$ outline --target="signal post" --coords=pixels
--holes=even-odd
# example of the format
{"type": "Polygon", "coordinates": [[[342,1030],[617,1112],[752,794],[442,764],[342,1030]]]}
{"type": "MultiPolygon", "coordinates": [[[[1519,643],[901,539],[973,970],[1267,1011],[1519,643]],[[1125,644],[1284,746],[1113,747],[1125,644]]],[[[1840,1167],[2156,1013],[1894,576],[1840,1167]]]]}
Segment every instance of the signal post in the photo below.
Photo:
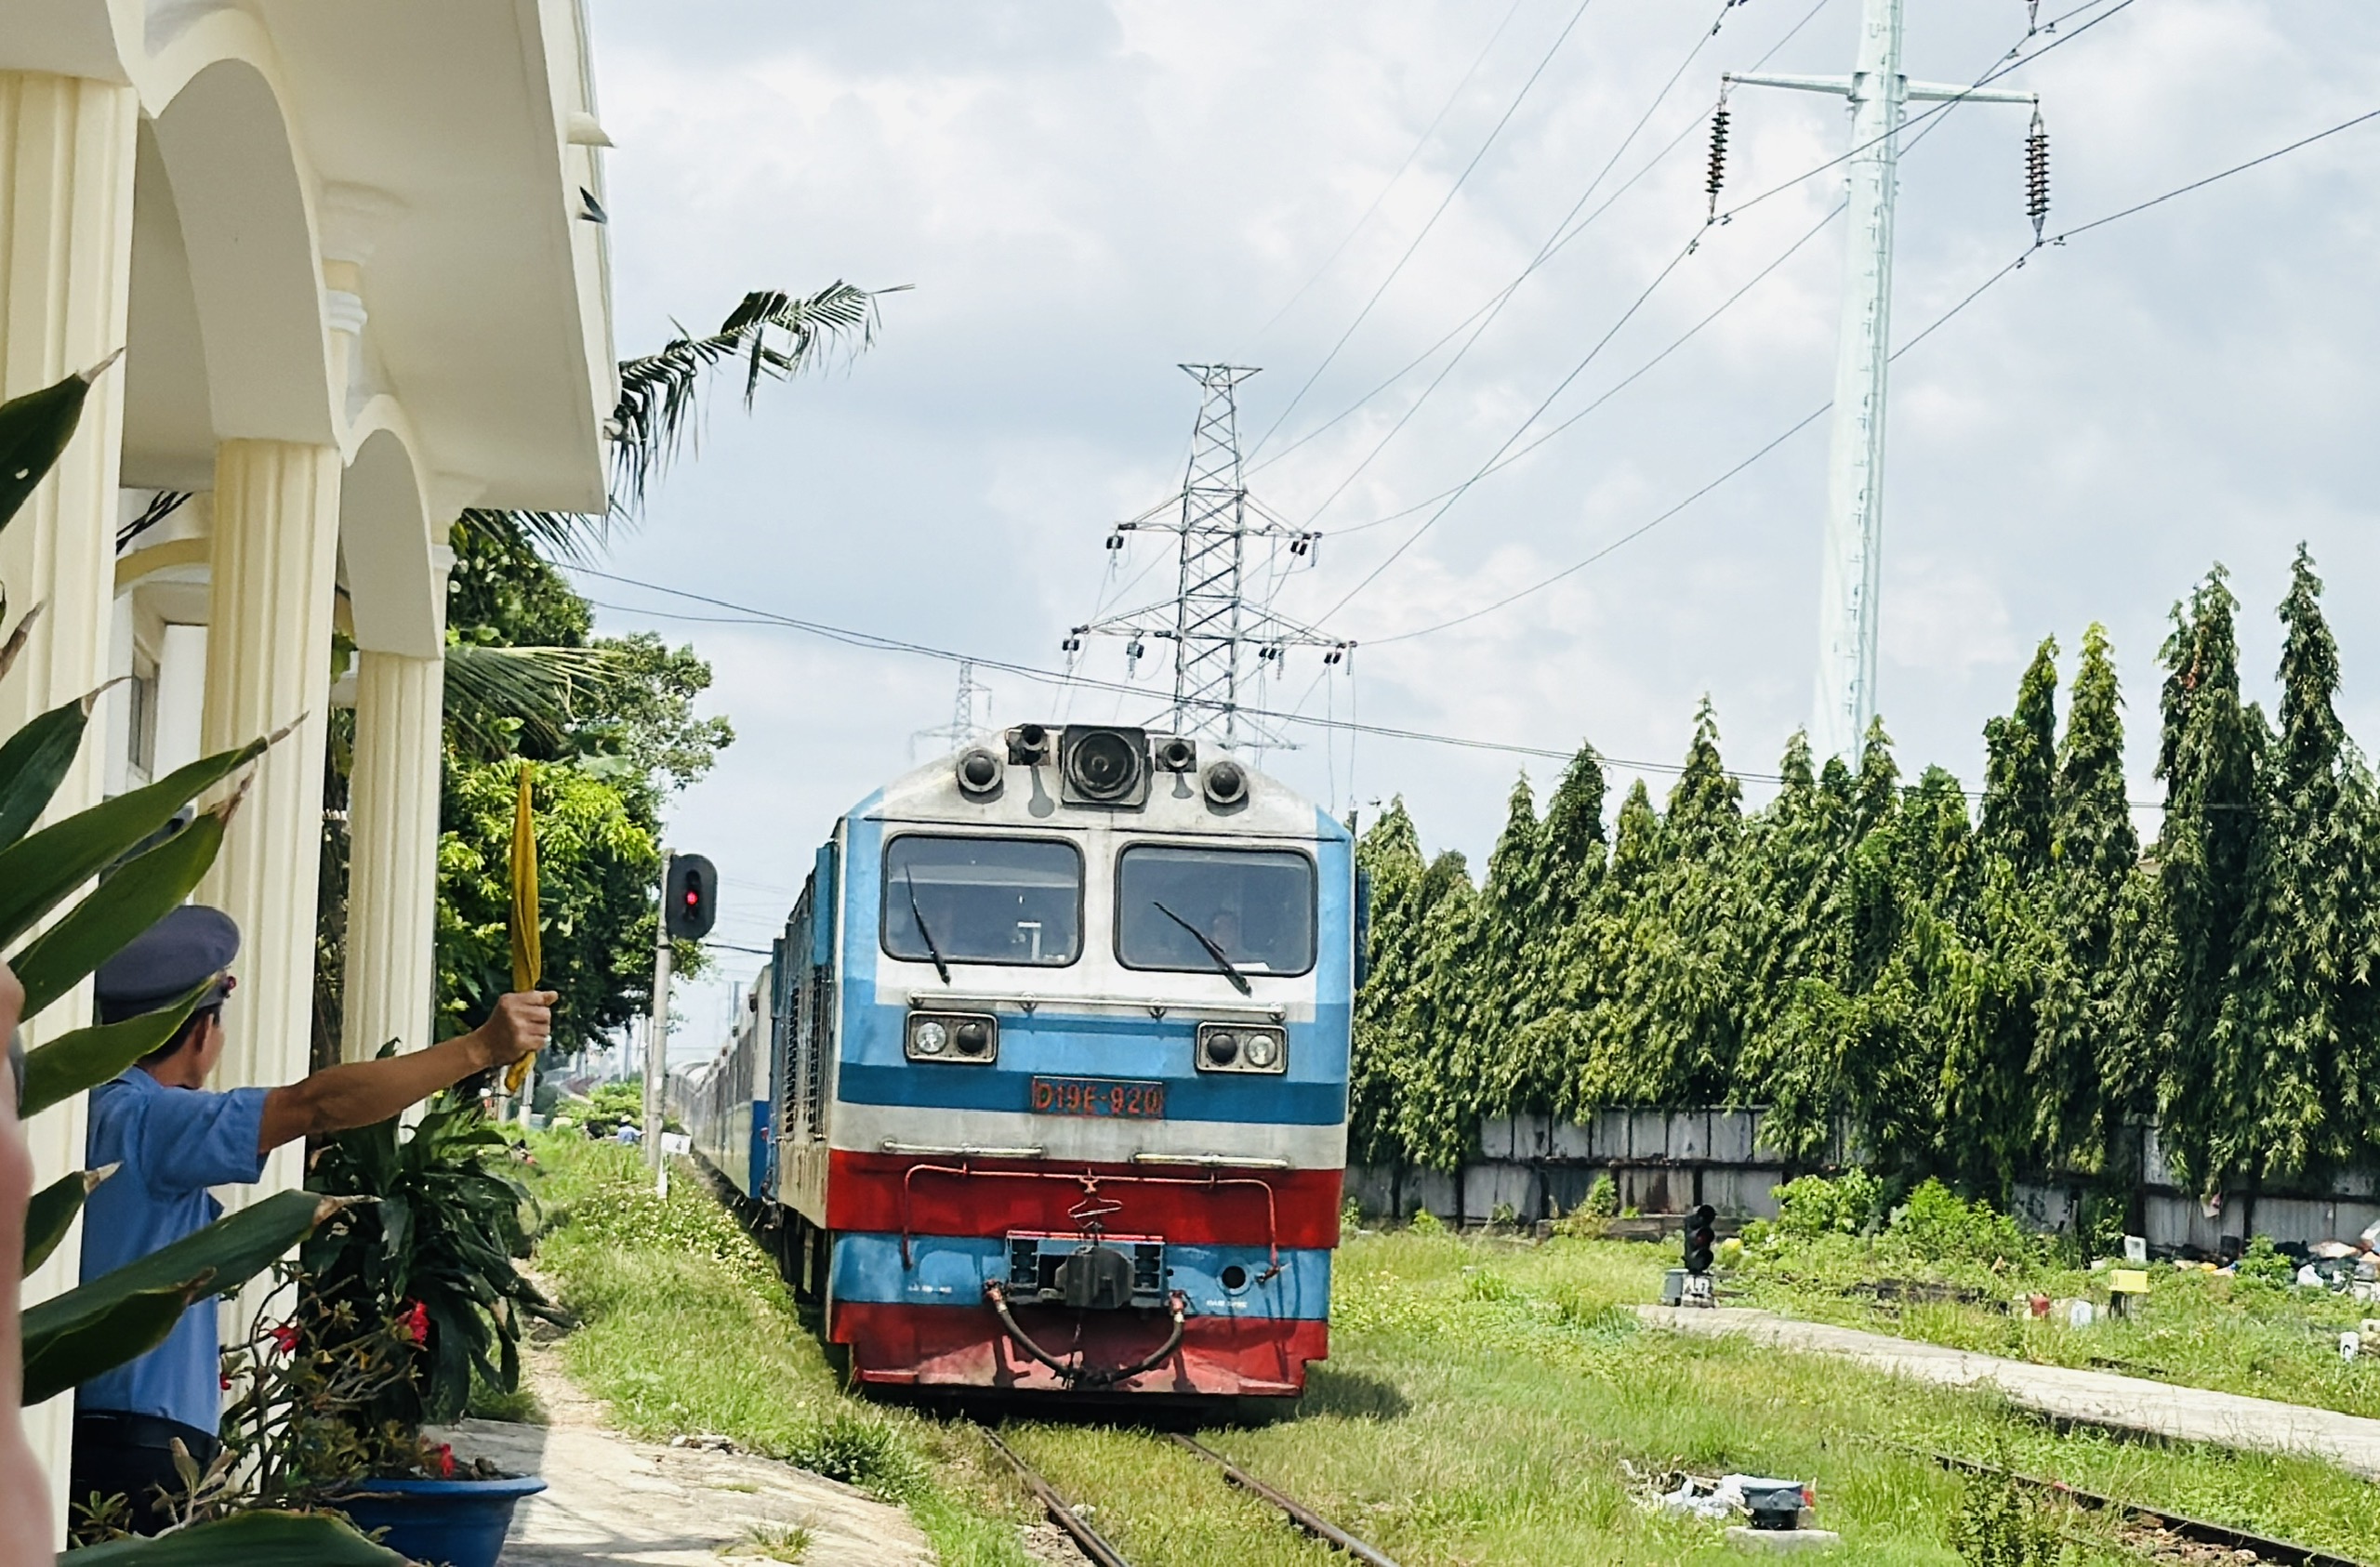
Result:
{"type": "Polygon", "coordinates": [[[699,940],[712,928],[716,916],[716,873],[710,862],[703,856],[672,854],[667,858],[657,928],[651,1021],[643,1065],[643,1143],[647,1165],[654,1173],[657,1191],[667,1192],[662,1139],[666,1123],[664,1100],[669,991],[673,970],[673,941],[679,938],[699,940]]]}

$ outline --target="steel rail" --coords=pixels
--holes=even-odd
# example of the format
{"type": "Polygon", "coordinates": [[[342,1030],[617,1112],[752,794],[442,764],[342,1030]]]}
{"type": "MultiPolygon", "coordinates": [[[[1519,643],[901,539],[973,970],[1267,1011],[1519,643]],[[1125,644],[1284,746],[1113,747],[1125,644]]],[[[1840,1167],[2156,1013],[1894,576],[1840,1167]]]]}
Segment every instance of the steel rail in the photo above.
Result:
{"type": "Polygon", "coordinates": [[[1171,1440],[1220,1468],[1229,1482],[1258,1496],[1281,1510],[1300,1530],[1372,1567],[1400,1567],[1394,1560],[1365,1542],[1351,1535],[1276,1488],[1238,1468],[1224,1457],[1192,1438],[1170,1432],[1171,1440]]]}
{"type": "Polygon", "coordinates": [[[988,1427],[978,1424],[978,1429],[994,1451],[1012,1467],[1041,1504],[1051,1521],[1067,1534],[1095,1567],[1130,1567],[1129,1563],[1104,1537],[1074,1512],[1071,1504],[988,1427]]]}
{"type": "Polygon", "coordinates": [[[2150,1523],[2183,1537],[2232,1551],[2248,1550],[2258,1560],[2283,1567],[2368,1567],[2353,1559],[2292,1542],[2268,1538],[2228,1525],[2195,1519],[2160,1508],[2103,1495],[2062,1481],[1936,1451],[1919,1450],[1941,1467],[1970,1474],[2005,1477],[2019,1485],[2061,1496],[2088,1510],[2111,1512],[2119,1517],[2150,1523]]]}

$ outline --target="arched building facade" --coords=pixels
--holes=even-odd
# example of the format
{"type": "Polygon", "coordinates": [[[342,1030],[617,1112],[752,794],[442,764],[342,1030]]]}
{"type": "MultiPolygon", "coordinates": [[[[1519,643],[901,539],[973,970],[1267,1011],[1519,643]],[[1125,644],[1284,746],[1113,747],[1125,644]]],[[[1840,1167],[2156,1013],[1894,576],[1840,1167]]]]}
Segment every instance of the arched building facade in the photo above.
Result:
{"type": "MultiPolygon", "coordinates": [[[[15,397],[116,353],[60,467],[0,541],[0,575],[17,604],[47,607],[0,693],[0,733],[110,680],[103,719],[52,810],[68,812],[217,748],[290,727],[259,767],[201,897],[230,909],[246,934],[222,1084],[288,1081],[309,1061],[326,720],[335,701],[356,706],[344,1048],[429,1043],[447,531],[467,506],[596,511],[605,505],[603,422],[615,400],[600,148],[582,0],[412,0],[404,6],[324,5],[305,0],[0,0],[0,397],[15,397]]],[[[43,1180],[81,1163],[80,1105],[30,1124],[43,1180]]],[[[64,1398],[29,1415],[62,1494],[72,1410],[64,1398]]],[[[30,1284],[29,1300],[72,1285],[79,1247],[70,1240],[30,1284]]],[[[298,1184],[300,1151],[284,1149],[258,1192],[298,1184]]]]}

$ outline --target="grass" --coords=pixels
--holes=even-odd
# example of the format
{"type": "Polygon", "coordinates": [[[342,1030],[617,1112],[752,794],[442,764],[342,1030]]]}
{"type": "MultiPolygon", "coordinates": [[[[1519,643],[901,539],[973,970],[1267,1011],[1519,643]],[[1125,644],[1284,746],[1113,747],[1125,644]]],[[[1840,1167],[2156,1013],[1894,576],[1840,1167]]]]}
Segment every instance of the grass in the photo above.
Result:
{"type": "MultiPolygon", "coordinates": [[[[2093,1433],[2061,1436],[1989,1395],[1922,1387],[1815,1357],[1638,1330],[1631,1306],[1655,1295],[1666,1248],[1570,1240],[1540,1246],[1409,1232],[1355,1237],[1341,1254],[1332,1352],[1296,1422],[1210,1435],[1210,1443],[1410,1566],[1741,1561],[1712,1526],[1651,1515],[1633,1503],[1628,1470],[1767,1471],[1816,1481],[1821,1521],[1846,1537],[1832,1561],[1955,1564],[1954,1536],[1971,1488],[1911,1449],[1946,1451],[2059,1477],[2091,1489],[2348,1552],[2369,1548],[2373,1488],[2322,1464],[2205,1449],[2124,1444],[2093,1433]]],[[[1098,1523],[1139,1567],[1234,1567],[1250,1560],[1321,1563],[1331,1559],[1222,1485],[1196,1458],[1147,1435],[1082,1427],[1026,1426],[1013,1430],[1014,1445],[1070,1495],[1094,1503],[1098,1523]],[[1270,1538],[1265,1555],[1250,1558],[1250,1538],[1270,1538]]]]}
{"type": "Polygon", "coordinates": [[[666,1199],[654,1196],[638,1151],[562,1136],[534,1139],[549,1227],[538,1246],[538,1263],[582,1324],[560,1342],[564,1366],[579,1387],[608,1403],[614,1421],[631,1434],[657,1441],[695,1430],[726,1434],[745,1447],[849,1482],[906,1505],[946,1567],[1028,1567],[1013,1525],[1024,1512],[981,1467],[976,1442],[901,1410],[867,1405],[841,1396],[820,1346],[767,1258],[697,1181],[680,1178],[666,1199]]]}
{"type": "MultiPolygon", "coordinates": [[[[1631,1472],[1765,1470],[1816,1482],[1821,1521],[1846,1537],[1831,1561],[1953,1567],[1960,1532],[1977,1512],[1971,1485],[1922,1456],[1929,1449],[1998,1462],[2122,1497],[2353,1555],[2370,1549],[2375,1491],[2320,1463],[2056,1432],[1989,1395],[1921,1386],[1812,1356],[1640,1330],[1631,1307],[1655,1296],[1669,1248],[1568,1239],[1547,1244],[1408,1231],[1354,1236],[1338,1260],[1332,1360],[1317,1368],[1299,1419],[1206,1434],[1209,1443],[1413,1567],[1741,1561],[1713,1526],[1653,1514],[1634,1504],[1631,1472]]],[[[539,1260],[584,1324],[562,1342],[566,1368],[629,1431],[651,1438],[709,1430],[906,1502],[947,1567],[1026,1567],[1015,1528],[1030,1512],[966,1429],[841,1397],[813,1333],[761,1255],[700,1186],[682,1179],[657,1200],[633,1151],[562,1139],[541,1140],[541,1192],[555,1218],[539,1260]]],[[[1336,1561],[1190,1455],[1151,1433],[1086,1425],[1011,1422],[1008,1437],[1142,1567],[1238,1567],[1336,1561]]],[[[2125,1560],[2090,1521],[2075,1521],[2091,1560],[2125,1560]]]]}
{"type": "Polygon", "coordinates": [[[1866,1238],[1844,1235],[1792,1244],[1768,1254],[1752,1248],[1729,1281],[1735,1298],[1804,1318],[1875,1330],[2036,1363],[2112,1371],[2187,1386],[2301,1403],[2367,1417],[2380,1417],[2380,1355],[2345,1363],[2337,1352],[2338,1337],[2380,1309],[2328,1291],[2277,1287],[2162,1264],[2149,1269],[2150,1292],[2131,1318],[2097,1320],[2085,1328],[2009,1315],[1990,1305],[1955,1302],[1896,1305],[1848,1292],[1884,1279],[1915,1279],[1964,1286],[2001,1304],[2018,1292],[2106,1301],[2105,1277],[2083,1270],[2043,1267],[1999,1271],[1957,1264],[1914,1267],[1866,1238]]]}
{"type": "Polygon", "coordinates": [[[773,1562],[794,1564],[803,1561],[813,1542],[813,1532],[805,1525],[787,1526],[762,1524],[753,1526],[744,1539],[723,1549],[721,1554],[732,1557],[758,1557],[773,1562]]]}

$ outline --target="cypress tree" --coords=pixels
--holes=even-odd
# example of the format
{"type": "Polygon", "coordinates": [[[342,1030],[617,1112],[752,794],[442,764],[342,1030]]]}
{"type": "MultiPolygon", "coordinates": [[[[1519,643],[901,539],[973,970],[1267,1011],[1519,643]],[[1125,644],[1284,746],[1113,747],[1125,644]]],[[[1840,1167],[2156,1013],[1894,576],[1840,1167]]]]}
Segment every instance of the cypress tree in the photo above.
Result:
{"type": "Polygon", "coordinates": [[[1781,789],[1767,808],[1748,826],[1740,865],[1745,888],[1742,979],[1743,1047],[1726,1099],[1727,1102],[1788,1107],[1771,1113],[1771,1137],[1784,1137],[1797,1153],[1808,1152],[1808,1133],[1827,1127],[1833,1100],[1832,1075],[1812,1040],[1816,1024],[1806,989],[1814,981],[1839,988],[1844,981],[1844,858],[1851,838],[1845,773],[1839,760],[1829,762],[1832,789],[1819,784],[1805,732],[1794,732],[1779,764],[1781,789]]]}
{"type": "Polygon", "coordinates": [[[2291,1179],[2344,1165],[2363,1140],[2362,1086],[2348,1034],[2366,1008],[2356,940],[2369,926],[2359,838],[2366,814],[2334,702],[2340,676],[2336,645],[2320,606],[2320,583],[2301,544],[2280,615],[2284,630],[2278,735],[2268,753],[2241,895],[2236,980],[2216,1025],[2212,1073],[2221,1110],[2206,1157],[2209,1173],[2260,1180],[2291,1179]]]}
{"type": "Polygon", "coordinates": [[[1739,1050],[1742,976],[1739,849],[1741,833],[1740,784],[1725,770],[1712,705],[1706,696],[1662,825],[1661,850],[1634,922],[1633,983],[1625,1001],[1640,1052],[1627,1074],[1631,1102],[1661,1105],[1709,1103],[1724,1096],[1739,1050]]]}
{"type": "Polygon", "coordinates": [[[1405,1161],[1395,1127],[1403,1063],[1414,1043],[1398,1030],[1398,1018],[1416,981],[1421,921],[1427,911],[1423,863],[1418,834],[1400,796],[1363,836],[1356,848],[1357,863],[1368,877],[1371,898],[1368,926],[1367,981],[1355,998],[1349,1104],[1350,1157],[1358,1163],[1393,1166],[1405,1161]]]}
{"type": "Polygon", "coordinates": [[[1476,974],[1482,904],[1461,855],[1449,850],[1434,861],[1422,878],[1426,910],[1421,921],[1413,982],[1396,1019],[1399,1037],[1411,1042],[1411,1053],[1398,1063],[1403,1080],[1397,1101],[1397,1139],[1410,1163],[1424,1168],[1452,1170],[1476,1143],[1478,1109],[1475,1084],[1465,1075],[1463,1041],[1476,974]]]}
{"type": "Polygon", "coordinates": [[[2159,1090],[2160,1121],[2176,1175],[2210,1195],[2241,1176],[2230,1097],[2237,1089],[2236,1011],[2229,1006],[2254,852],[2267,729],[2260,710],[2241,699],[2234,599],[2219,564],[2174,616],[2174,629],[2164,645],[2159,776],[2167,785],[2165,816],[2158,842],[2164,953],[2152,961],[2163,973],[2159,994],[2142,998],[2158,1008],[2160,1053],[2166,1064],[2159,1090]]]}
{"type": "Polygon", "coordinates": [[[1987,764],[1980,835],[1985,850],[2008,860],[2021,884],[2030,885],[2048,866],[2052,841],[2053,782],[2056,770],[2056,639],[2044,639],[2023,675],[2013,713],[1989,720],[1985,729],[1987,764]]]}
{"type": "Polygon", "coordinates": [[[1516,781],[1508,799],[1507,822],[1491,852],[1482,885],[1467,987],[1468,998],[1455,1070],[1469,1107],[1480,1115],[1506,1114],[1519,1080],[1513,1046],[1539,999],[1522,963],[1534,912],[1542,899],[1543,835],[1535,811],[1533,792],[1525,774],[1516,781]]]}
{"type": "Polygon", "coordinates": [[[2094,623],[2086,631],[2072,689],[2054,792],[2046,918],[2054,932],[2029,1071],[2034,1092],[2034,1144],[2052,1168],[2106,1172],[2126,1113],[2149,1108],[2139,1096],[2149,1081],[2137,1023],[2124,1005],[2120,961],[2127,886],[2143,877],[2122,768],[2122,734],[2119,682],[2105,628],[2094,623]]]}
{"type": "Polygon", "coordinates": [[[1603,812],[1606,784],[1599,760],[1590,746],[1580,747],[1549,802],[1539,832],[1537,863],[1531,872],[1535,889],[1520,946],[1514,987],[1520,992],[1507,1048],[1496,1062],[1493,1090],[1516,1112],[1567,1112],[1573,1102],[1598,976],[1591,952],[1594,934],[1592,915],[1606,869],[1606,841],[1603,812]]]}

